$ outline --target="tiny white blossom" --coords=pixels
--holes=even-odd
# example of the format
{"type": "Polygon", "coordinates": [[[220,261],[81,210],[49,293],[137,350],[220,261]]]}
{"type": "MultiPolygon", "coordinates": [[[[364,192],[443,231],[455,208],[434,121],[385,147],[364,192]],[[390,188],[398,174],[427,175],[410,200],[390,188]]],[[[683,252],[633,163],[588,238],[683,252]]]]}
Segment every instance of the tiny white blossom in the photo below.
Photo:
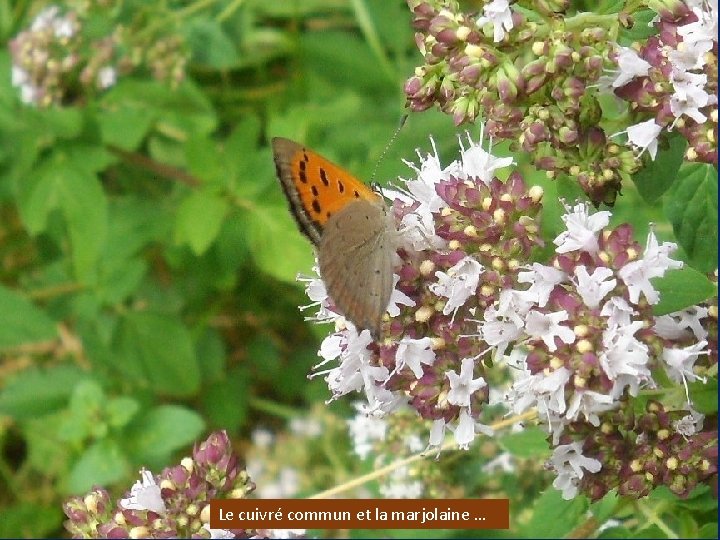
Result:
{"type": "Polygon", "coordinates": [[[415,306],[415,301],[397,288],[400,277],[398,274],[394,274],[393,290],[391,294],[387,311],[391,317],[397,317],[400,313],[400,305],[411,307],[415,306]]]}
{"type": "Polygon", "coordinates": [[[586,421],[596,427],[600,425],[600,419],[598,415],[607,411],[614,409],[616,405],[612,396],[588,390],[583,391],[576,390],[569,402],[566,414],[566,418],[572,421],[576,421],[582,413],[586,421]]]}
{"type": "Polygon", "coordinates": [[[699,340],[705,339],[708,334],[707,330],[703,327],[701,320],[708,316],[708,309],[701,306],[692,306],[692,307],[665,315],[655,317],[655,322],[654,331],[661,337],[667,339],[676,340],[686,338],[692,335],[699,340]]]}
{"type": "Polygon", "coordinates": [[[495,170],[512,165],[514,161],[512,157],[500,158],[496,157],[483,149],[484,124],[481,124],[481,129],[480,140],[476,143],[473,142],[469,134],[466,134],[469,146],[466,150],[460,137],[459,140],[461,148],[462,171],[469,177],[474,178],[478,178],[488,185],[495,175],[495,170]]]}
{"type": "Polygon", "coordinates": [[[705,416],[688,406],[690,409],[690,413],[682,418],[673,422],[672,425],[676,432],[680,433],[683,437],[688,438],[702,430],[705,416]]]}
{"type": "Polygon", "coordinates": [[[410,470],[406,465],[395,469],[388,477],[386,481],[379,486],[379,490],[383,497],[389,499],[416,499],[422,496],[424,489],[423,483],[417,479],[413,479],[410,475],[410,470]]]}
{"type": "Polygon", "coordinates": [[[493,23],[493,39],[495,43],[502,41],[505,36],[505,33],[510,31],[514,26],[512,18],[512,12],[510,8],[508,0],[493,0],[484,6],[483,11],[483,16],[479,17],[477,22],[478,26],[482,26],[488,22],[493,23]]]}
{"type": "Polygon", "coordinates": [[[612,81],[612,87],[617,88],[621,87],[637,77],[642,77],[647,76],[651,65],[646,61],[639,57],[638,53],[633,49],[628,47],[620,47],[617,59],[619,70],[617,77],[612,81]]]}
{"type": "Polygon", "coordinates": [[[235,534],[229,530],[221,529],[215,529],[211,528],[209,524],[207,523],[202,526],[210,535],[210,539],[217,539],[221,540],[230,539],[235,539],[235,534]]]}
{"type": "Polygon", "coordinates": [[[399,343],[395,356],[396,367],[393,373],[400,371],[405,366],[411,369],[416,379],[420,379],[424,375],[422,364],[430,366],[435,362],[435,354],[431,347],[433,342],[428,336],[420,339],[403,338],[399,343]]]}
{"type": "Polygon", "coordinates": [[[654,119],[645,121],[629,126],[626,131],[629,143],[634,147],[640,149],[640,155],[647,150],[653,161],[657,155],[658,142],[658,137],[662,131],[662,127],[656,123],[654,119]]]}
{"type": "Polygon", "coordinates": [[[525,330],[529,336],[542,339],[550,352],[554,352],[557,348],[555,340],[556,337],[566,344],[570,344],[574,342],[576,337],[572,329],[566,326],[561,325],[560,323],[568,320],[569,316],[566,311],[561,310],[553,313],[542,313],[538,311],[532,311],[527,315],[525,325],[525,330]]]}
{"type": "Polygon", "coordinates": [[[467,450],[475,437],[475,422],[470,413],[468,408],[463,408],[460,413],[458,423],[454,431],[455,441],[457,444],[459,449],[467,450]]]}
{"type": "Polygon", "coordinates": [[[677,247],[675,243],[665,242],[660,245],[651,229],[648,236],[645,252],[642,259],[629,262],[619,270],[618,275],[628,287],[628,291],[631,302],[637,304],[641,293],[644,295],[649,304],[653,305],[659,302],[659,295],[650,281],[651,278],[664,276],[666,270],[682,268],[683,263],[669,258],[669,254],[673,252],[677,247]]]}
{"type": "Polygon", "coordinates": [[[373,442],[385,440],[387,430],[387,422],[383,419],[367,415],[363,406],[359,404],[354,404],[357,414],[347,422],[350,436],[355,454],[359,456],[364,461],[373,449],[373,442]]]}
{"type": "Polygon", "coordinates": [[[691,382],[698,380],[705,382],[706,379],[694,373],[693,368],[696,361],[700,355],[706,355],[710,352],[704,348],[707,346],[707,341],[703,340],[695,344],[682,348],[667,348],[663,349],[662,357],[666,365],[666,371],[671,379],[676,382],[682,382],[685,387],[687,399],[689,403],[689,392],[687,384],[688,379],[691,382]]]}
{"type": "Polygon", "coordinates": [[[447,271],[447,273],[439,271],[435,272],[438,282],[430,285],[430,291],[437,295],[448,299],[443,309],[443,315],[453,314],[465,303],[468,298],[474,294],[478,285],[480,276],[484,270],[482,265],[472,257],[466,256],[447,271]]]}
{"type": "Polygon", "coordinates": [[[161,515],[165,514],[167,510],[161,495],[160,487],[156,482],[151,472],[143,468],[140,472],[141,478],[131,488],[129,497],[121,499],[119,504],[122,508],[130,510],[148,510],[161,515]]]}
{"type": "Polygon", "coordinates": [[[607,211],[602,211],[589,214],[589,207],[587,203],[579,203],[571,209],[566,207],[566,213],[562,217],[567,230],[561,233],[554,241],[557,253],[565,253],[579,250],[588,252],[592,254],[597,252],[599,248],[597,240],[597,233],[606,226],[608,225],[611,213],[607,211]]]}
{"type": "Polygon", "coordinates": [[[607,323],[607,327],[630,325],[632,316],[638,314],[623,297],[617,296],[613,296],[604,303],[600,314],[603,316],[608,318],[607,323]]]}
{"type": "Polygon", "coordinates": [[[601,300],[611,291],[616,287],[617,280],[611,277],[615,274],[611,269],[604,267],[598,267],[594,270],[592,275],[587,273],[587,268],[583,265],[578,265],[575,269],[576,284],[577,290],[586,305],[591,308],[595,308],[599,306],[601,300]]]}
{"type": "Polygon", "coordinates": [[[602,467],[601,462],[593,458],[589,458],[582,455],[582,445],[578,442],[574,442],[570,444],[557,446],[554,450],[550,462],[557,473],[557,476],[553,483],[554,487],[562,492],[562,496],[566,500],[572,499],[577,495],[580,482],[584,476],[584,469],[591,473],[595,473],[600,471],[602,467]]]}
{"type": "Polygon", "coordinates": [[[637,395],[640,384],[650,379],[650,372],[647,365],[650,360],[648,346],[634,338],[635,333],[643,327],[642,321],[636,321],[627,325],[619,326],[610,326],[603,331],[603,349],[599,356],[599,364],[608,378],[615,383],[611,395],[616,398],[620,397],[625,387],[630,386],[630,395],[637,395]]]}
{"type": "Polygon", "coordinates": [[[524,293],[528,299],[532,299],[539,307],[543,307],[547,304],[550,294],[555,286],[563,282],[567,277],[564,272],[553,267],[537,263],[533,263],[528,271],[522,271],[518,273],[518,282],[523,283],[529,283],[532,285],[524,293]]]}
{"type": "Polygon", "coordinates": [[[452,404],[463,407],[470,407],[471,401],[471,397],[475,392],[488,385],[482,377],[473,380],[473,374],[475,362],[472,358],[463,358],[461,368],[459,376],[454,370],[449,370],[446,374],[450,383],[450,389],[447,395],[447,401],[452,404]]]}

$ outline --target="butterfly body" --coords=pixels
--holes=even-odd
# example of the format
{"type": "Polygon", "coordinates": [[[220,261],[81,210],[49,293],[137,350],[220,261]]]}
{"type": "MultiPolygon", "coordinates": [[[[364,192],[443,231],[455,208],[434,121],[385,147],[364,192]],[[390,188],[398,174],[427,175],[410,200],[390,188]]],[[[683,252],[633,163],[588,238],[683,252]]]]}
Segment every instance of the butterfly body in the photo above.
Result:
{"type": "Polygon", "coordinates": [[[327,159],[299,144],[284,138],[273,138],[272,143],[277,173],[293,214],[301,230],[316,247],[320,273],[330,297],[345,317],[359,329],[368,329],[377,337],[392,292],[393,278],[392,262],[396,232],[393,220],[383,199],[379,194],[327,159]]]}

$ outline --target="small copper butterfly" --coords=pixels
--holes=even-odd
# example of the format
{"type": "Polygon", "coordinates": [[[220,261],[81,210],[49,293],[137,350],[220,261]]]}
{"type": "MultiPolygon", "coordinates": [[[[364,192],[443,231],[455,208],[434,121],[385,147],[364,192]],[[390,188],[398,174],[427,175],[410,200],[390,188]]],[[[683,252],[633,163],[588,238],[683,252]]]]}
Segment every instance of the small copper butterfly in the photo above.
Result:
{"type": "Polygon", "coordinates": [[[300,230],[309,238],[316,248],[320,273],[329,295],[342,314],[359,329],[368,329],[377,338],[383,316],[388,306],[393,286],[393,253],[395,249],[396,228],[382,196],[341,168],[308,148],[286,138],[272,138],[272,145],[277,174],[300,230]]]}

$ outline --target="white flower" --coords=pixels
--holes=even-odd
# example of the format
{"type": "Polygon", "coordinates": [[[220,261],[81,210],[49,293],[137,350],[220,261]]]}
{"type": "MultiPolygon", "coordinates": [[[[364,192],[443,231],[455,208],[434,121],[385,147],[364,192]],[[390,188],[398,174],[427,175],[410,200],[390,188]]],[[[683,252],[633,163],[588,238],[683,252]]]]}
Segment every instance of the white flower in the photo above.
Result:
{"type": "Polygon", "coordinates": [[[446,205],[443,199],[436,193],[436,184],[453,176],[457,176],[461,169],[457,160],[444,169],[442,169],[434,140],[431,137],[431,143],[433,150],[433,154],[428,154],[423,158],[418,149],[417,154],[420,159],[420,168],[411,162],[404,160],[404,163],[411,168],[418,174],[416,180],[406,180],[405,185],[412,196],[423,206],[427,207],[430,212],[437,212],[446,205]]]}
{"type": "Polygon", "coordinates": [[[410,368],[416,379],[420,379],[424,375],[422,364],[427,365],[432,365],[435,360],[435,354],[431,347],[433,342],[428,336],[420,339],[403,338],[399,343],[395,356],[396,367],[393,374],[399,371],[406,366],[410,368]]]}
{"type": "Polygon", "coordinates": [[[468,149],[465,149],[461,138],[459,138],[459,142],[462,149],[461,153],[462,167],[463,172],[469,177],[478,178],[488,185],[495,175],[495,170],[512,165],[514,161],[512,157],[500,158],[494,156],[482,148],[484,129],[484,124],[481,124],[480,140],[475,144],[468,133],[466,133],[469,145],[468,149]]]}
{"type": "Polygon", "coordinates": [[[475,422],[471,415],[470,416],[469,408],[463,408],[460,413],[458,424],[454,431],[455,441],[457,444],[459,449],[467,450],[475,437],[475,422]]]}
{"type": "Polygon", "coordinates": [[[657,124],[654,119],[651,119],[640,123],[629,126],[626,131],[629,143],[634,147],[640,149],[640,156],[646,149],[654,161],[657,153],[658,143],[658,137],[663,128],[657,124]]]}
{"type": "Polygon", "coordinates": [[[577,494],[580,482],[584,476],[583,468],[592,473],[599,472],[602,467],[601,462],[595,459],[586,457],[582,455],[582,445],[578,442],[574,442],[570,444],[557,446],[554,450],[550,462],[558,475],[552,484],[558,490],[562,491],[562,495],[565,500],[573,499],[577,494]]]}
{"type": "Polygon", "coordinates": [[[616,287],[617,280],[611,277],[615,274],[611,269],[604,267],[597,267],[594,271],[592,275],[588,274],[587,269],[584,265],[579,265],[575,267],[576,286],[577,290],[586,305],[591,308],[595,308],[599,306],[601,300],[611,291],[616,287]]]}
{"type": "MultiPolygon", "coordinates": [[[[564,414],[566,410],[565,391],[565,385],[570,378],[572,372],[563,366],[547,375],[542,372],[532,375],[527,369],[520,372],[508,395],[508,400],[515,414],[521,414],[533,406],[537,407],[539,416],[546,419],[549,425],[559,420],[564,414]]],[[[561,433],[561,425],[559,430],[554,430],[557,438],[561,433]]]]}
{"type": "Polygon", "coordinates": [[[640,57],[634,49],[626,47],[620,47],[617,59],[619,70],[617,77],[612,81],[612,88],[618,88],[623,86],[635,78],[647,76],[651,65],[646,61],[640,57]]]}
{"type": "Polygon", "coordinates": [[[523,292],[525,297],[537,303],[538,307],[543,307],[547,304],[550,294],[556,285],[560,284],[567,278],[566,273],[551,266],[543,265],[539,263],[533,263],[528,271],[522,271],[518,273],[518,282],[531,284],[530,288],[523,292]]]}
{"type": "Polygon", "coordinates": [[[406,465],[395,469],[379,487],[379,491],[385,499],[416,499],[422,496],[424,489],[423,483],[418,480],[413,480],[410,474],[410,470],[406,465]]]}
{"type": "Polygon", "coordinates": [[[130,510],[148,510],[161,515],[165,514],[167,510],[161,495],[160,487],[156,482],[151,472],[145,469],[140,470],[141,480],[137,481],[131,488],[129,497],[120,500],[120,507],[130,510]]]}
{"type": "Polygon", "coordinates": [[[445,430],[446,428],[446,423],[444,419],[440,418],[441,419],[434,420],[430,431],[428,448],[440,448],[443,443],[445,430]]]}
{"type": "Polygon", "coordinates": [[[680,433],[685,438],[690,437],[702,430],[704,421],[704,415],[687,406],[690,408],[690,414],[685,416],[679,420],[674,421],[672,425],[676,432],[680,433]]]}
{"type": "Polygon", "coordinates": [[[466,256],[449,269],[447,273],[439,271],[435,273],[439,282],[429,285],[430,291],[439,296],[449,298],[443,309],[443,314],[447,315],[451,313],[455,314],[460,307],[465,303],[467,299],[475,293],[479,280],[480,275],[484,270],[481,264],[470,256],[466,256]]]}
{"type": "Polygon", "coordinates": [[[693,335],[696,339],[701,340],[706,338],[708,334],[707,330],[702,326],[701,319],[707,317],[708,313],[708,309],[701,306],[693,306],[684,310],[656,317],[655,320],[654,330],[659,336],[666,339],[675,340],[687,338],[693,335]]]}
{"type": "Polygon", "coordinates": [[[603,350],[599,355],[599,363],[606,375],[614,384],[611,394],[614,398],[619,398],[625,387],[630,386],[630,395],[637,395],[640,384],[650,379],[650,372],[647,366],[649,359],[648,347],[634,337],[635,333],[643,327],[643,323],[639,320],[627,325],[608,327],[603,333],[603,350]]]}
{"type": "Polygon", "coordinates": [[[649,304],[653,305],[659,302],[659,295],[652,285],[650,279],[656,277],[662,277],[668,269],[682,268],[683,263],[669,258],[669,254],[677,248],[676,244],[667,242],[660,245],[652,230],[648,234],[647,245],[642,259],[628,263],[619,270],[618,274],[627,286],[631,302],[637,304],[642,292],[649,304]]]}
{"type": "Polygon", "coordinates": [[[693,367],[695,362],[700,355],[706,355],[710,353],[704,349],[707,345],[707,341],[703,340],[695,344],[684,348],[664,349],[662,355],[663,360],[666,364],[666,371],[671,380],[678,382],[682,382],[685,387],[687,397],[689,402],[689,393],[687,383],[688,379],[690,382],[697,380],[706,381],[706,379],[697,375],[693,372],[693,367]]]}
{"type": "Polygon", "coordinates": [[[699,123],[704,123],[707,118],[699,109],[718,102],[716,96],[708,93],[705,89],[707,78],[707,74],[698,74],[686,71],[678,70],[673,70],[670,78],[673,85],[674,92],[670,100],[670,107],[673,114],[677,119],[684,114],[699,123]]]}
{"type": "Polygon", "coordinates": [[[384,441],[387,430],[387,422],[383,419],[367,415],[364,407],[360,404],[354,404],[357,414],[347,422],[350,436],[353,443],[354,452],[363,460],[365,460],[373,448],[373,441],[384,441]]]}
{"type": "Polygon", "coordinates": [[[415,306],[415,301],[397,288],[397,285],[400,279],[400,275],[394,274],[393,290],[391,294],[387,311],[391,317],[397,317],[401,312],[399,305],[411,307],[415,306]]]}
{"type": "Polygon", "coordinates": [[[559,235],[554,241],[557,253],[565,253],[578,250],[585,251],[593,254],[598,251],[597,233],[606,226],[608,225],[611,213],[607,211],[595,212],[593,215],[589,214],[589,207],[587,203],[578,203],[571,209],[566,207],[566,213],[562,217],[567,229],[559,235]]]}
{"type": "Polygon", "coordinates": [[[117,79],[117,72],[115,68],[109,66],[105,66],[98,71],[97,78],[97,84],[98,88],[102,89],[106,89],[112,86],[116,83],[117,79]]]}
{"type": "Polygon", "coordinates": [[[502,41],[506,31],[509,32],[513,27],[512,12],[509,6],[508,0],[493,0],[484,6],[483,11],[484,15],[478,18],[477,22],[478,26],[482,26],[488,22],[493,23],[493,39],[496,43],[502,41]]]}
{"type": "Polygon", "coordinates": [[[603,316],[608,318],[607,323],[607,327],[629,325],[631,321],[631,316],[638,314],[623,297],[617,296],[613,296],[604,303],[600,313],[603,316]]]}
{"type": "Polygon", "coordinates": [[[612,396],[607,395],[592,391],[587,390],[583,391],[577,389],[569,402],[566,414],[566,418],[572,421],[576,421],[581,413],[584,416],[585,420],[596,427],[600,425],[600,421],[598,413],[602,413],[615,408],[615,402],[612,396]]]}
{"type": "Polygon", "coordinates": [[[480,325],[480,330],[483,340],[489,345],[496,348],[496,355],[502,356],[511,343],[521,337],[523,324],[521,320],[517,321],[503,315],[493,306],[485,310],[483,317],[485,320],[480,325]]]}
{"type": "Polygon", "coordinates": [[[572,329],[559,323],[569,320],[569,316],[566,311],[561,310],[553,313],[542,313],[538,311],[532,311],[527,315],[525,323],[525,330],[529,336],[542,339],[550,352],[554,352],[557,348],[555,340],[556,337],[566,344],[570,344],[574,342],[576,337],[572,329]]]}
{"type": "Polygon", "coordinates": [[[488,385],[482,377],[473,380],[473,374],[475,362],[472,358],[464,358],[462,362],[459,376],[453,369],[445,373],[448,378],[450,383],[450,389],[447,395],[447,401],[452,404],[463,407],[470,407],[471,397],[475,392],[488,385]]]}

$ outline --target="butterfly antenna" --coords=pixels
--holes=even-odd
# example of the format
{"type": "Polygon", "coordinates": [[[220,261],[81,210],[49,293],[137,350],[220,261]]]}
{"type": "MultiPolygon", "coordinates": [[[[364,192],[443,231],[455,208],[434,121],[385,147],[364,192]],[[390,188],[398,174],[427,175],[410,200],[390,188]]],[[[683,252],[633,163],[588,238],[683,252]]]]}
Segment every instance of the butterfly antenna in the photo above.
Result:
{"type": "Polygon", "coordinates": [[[392,136],[386,145],[376,163],[371,176],[371,184],[376,184],[375,180],[378,168],[380,164],[383,160],[391,147],[394,143],[398,136],[401,130],[405,124],[408,118],[408,114],[404,114],[400,119],[399,124],[392,136]]]}

